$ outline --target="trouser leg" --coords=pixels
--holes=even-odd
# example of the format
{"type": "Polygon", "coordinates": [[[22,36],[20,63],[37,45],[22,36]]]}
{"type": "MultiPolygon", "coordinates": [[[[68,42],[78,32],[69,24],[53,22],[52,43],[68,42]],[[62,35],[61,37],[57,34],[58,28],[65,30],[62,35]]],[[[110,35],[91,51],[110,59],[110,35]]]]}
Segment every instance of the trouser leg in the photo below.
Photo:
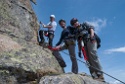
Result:
{"type": "Polygon", "coordinates": [[[69,44],[68,49],[70,56],[70,58],[72,62],[72,72],[76,74],[78,73],[78,66],[75,53],[75,45],[70,45],[69,44]]]}
{"type": "Polygon", "coordinates": [[[39,34],[41,40],[40,43],[44,43],[45,40],[43,35],[44,31],[42,29],[41,31],[40,29],[39,34]]]}
{"type": "Polygon", "coordinates": [[[88,60],[89,63],[92,67],[89,68],[90,70],[90,72],[93,78],[96,78],[94,77],[98,76],[96,77],[103,76],[103,74],[104,73],[100,72],[102,69],[101,65],[100,64],[97,53],[97,42],[91,43],[93,42],[89,41],[88,40],[86,48],[88,59],[88,60]],[[98,69],[98,70],[97,70],[93,68],[91,68],[94,67],[98,69]],[[100,71],[98,71],[99,69],[100,71]]]}
{"type": "Polygon", "coordinates": [[[53,51],[52,53],[55,57],[59,63],[62,68],[66,67],[65,61],[64,60],[59,52],[60,51],[53,51]]]}
{"type": "Polygon", "coordinates": [[[54,34],[50,33],[48,35],[49,41],[49,45],[52,46],[53,46],[53,42],[54,34]]]}

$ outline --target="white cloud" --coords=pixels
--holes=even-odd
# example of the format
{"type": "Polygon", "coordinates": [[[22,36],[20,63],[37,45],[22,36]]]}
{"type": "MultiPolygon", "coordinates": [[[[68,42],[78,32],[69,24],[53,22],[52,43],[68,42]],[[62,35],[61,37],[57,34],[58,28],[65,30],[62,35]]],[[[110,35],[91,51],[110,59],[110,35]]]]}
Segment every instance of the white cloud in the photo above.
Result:
{"type": "Polygon", "coordinates": [[[106,50],[105,51],[106,54],[112,54],[110,53],[120,52],[125,53],[125,45],[124,47],[114,48],[106,50]]]}
{"type": "Polygon", "coordinates": [[[113,19],[115,20],[116,18],[114,15],[113,19]]]}
{"type": "Polygon", "coordinates": [[[122,84],[122,83],[116,80],[117,81],[110,81],[109,84],[122,84]]]}
{"type": "Polygon", "coordinates": [[[118,66],[113,66],[115,67],[108,67],[105,72],[108,72],[108,74],[116,78],[117,79],[118,79],[118,80],[114,80],[116,79],[114,79],[106,75],[105,76],[106,83],[107,82],[110,84],[123,84],[120,82],[121,81],[124,82],[125,82],[125,68],[122,69],[117,67],[118,66]],[[119,80],[120,80],[120,81],[117,81],[119,80]]]}
{"type": "Polygon", "coordinates": [[[96,33],[100,31],[100,30],[106,26],[107,22],[107,20],[105,19],[93,18],[93,20],[88,22],[88,23],[92,24],[95,28],[96,33]]]}

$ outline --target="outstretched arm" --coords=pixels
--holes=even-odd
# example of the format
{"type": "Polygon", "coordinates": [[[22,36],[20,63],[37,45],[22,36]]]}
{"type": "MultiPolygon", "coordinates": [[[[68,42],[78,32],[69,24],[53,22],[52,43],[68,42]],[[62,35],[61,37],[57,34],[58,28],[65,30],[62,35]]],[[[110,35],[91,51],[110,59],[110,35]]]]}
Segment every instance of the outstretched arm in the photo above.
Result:
{"type": "Polygon", "coordinates": [[[43,28],[52,28],[54,26],[50,25],[46,25],[42,22],[40,20],[40,24],[41,24],[43,28]]]}
{"type": "Polygon", "coordinates": [[[54,26],[49,25],[45,25],[42,27],[47,28],[52,28],[54,26]]]}
{"type": "Polygon", "coordinates": [[[53,28],[57,26],[57,23],[55,22],[51,22],[49,23],[43,27],[46,28],[50,28],[48,29],[53,28]]]}

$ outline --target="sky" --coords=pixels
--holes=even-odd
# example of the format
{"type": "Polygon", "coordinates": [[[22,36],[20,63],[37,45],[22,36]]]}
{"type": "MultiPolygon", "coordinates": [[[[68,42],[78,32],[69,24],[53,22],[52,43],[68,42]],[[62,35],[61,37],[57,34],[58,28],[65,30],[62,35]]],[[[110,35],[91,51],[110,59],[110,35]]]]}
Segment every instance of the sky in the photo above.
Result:
{"type": "MultiPolygon", "coordinates": [[[[60,19],[65,19],[67,23],[67,25],[70,25],[70,20],[74,17],[78,19],[80,23],[82,23],[86,21],[90,23],[95,27],[95,31],[99,36],[101,39],[101,48],[98,49],[98,54],[100,62],[103,68],[103,71],[115,77],[124,82],[125,82],[125,32],[124,34],[125,28],[125,0],[37,0],[37,5],[32,5],[35,12],[39,21],[41,21],[46,24],[49,22],[49,18],[51,14],[54,14],[56,17],[57,24],[60,19]]],[[[65,69],[66,72],[71,72],[71,62],[69,56],[64,54],[65,53],[60,52],[65,61],[67,65],[67,66],[65,69]]],[[[54,43],[53,42],[54,46],[59,40],[60,36],[60,34],[62,30],[58,24],[55,32],[54,43]]],[[[89,70],[85,65],[86,64],[81,63],[78,61],[79,72],[84,72],[90,75],[89,70]]],[[[105,80],[111,84],[122,84],[117,81],[105,75],[105,80]]],[[[78,57],[78,53],[77,46],[76,44],[76,52],[77,58],[81,60],[84,61],[83,57],[82,59],[81,59],[78,57]]],[[[67,52],[68,53],[66,49],[65,52],[67,52]]]]}

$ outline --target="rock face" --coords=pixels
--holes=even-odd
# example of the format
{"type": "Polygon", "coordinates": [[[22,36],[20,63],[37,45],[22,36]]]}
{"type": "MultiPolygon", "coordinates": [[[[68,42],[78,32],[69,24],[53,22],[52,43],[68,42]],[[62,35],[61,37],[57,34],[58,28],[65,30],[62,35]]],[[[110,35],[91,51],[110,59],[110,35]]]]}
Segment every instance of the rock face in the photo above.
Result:
{"type": "Polygon", "coordinates": [[[76,74],[78,75],[74,74],[62,74],[62,75],[48,76],[46,76],[42,77],[39,84],[106,84],[95,80],[94,80],[89,76],[81,74],[76,74]]]}
{"type": "Polygon", "coordinates": [[[31,81],[35,81],[38,77],[48,74],[55,74],[63,73],[62,69],[57,62],[54,57],[48,49],[44,49],[38,45],[37,44],[37,31],[39,27],[35,14],[32,9],[30,2],[30,0],[0,0],[0,84],[13,84],[24,83],[28,83],[31,81]]]}
{"type": "MultiPolygon", "coordinates": [[[[94,81],[90,78],[81,76],[82,75],[68,74],[62,74],[63,72],[62,68],[59,65],[57,61],[50,51],[38,45],[37,40],[37,31],[39,27],[36,16],[33,10],[32,9],[30,0],[4,0],[0,0],[0,84],[47,84],[103,84],[96,81],[94,81]],[[90,83],[93,82],[95,83],[90,83]]],[[[31,0],[31,1],[35,3],[37,1],[35,0],[31,0]]]]}

